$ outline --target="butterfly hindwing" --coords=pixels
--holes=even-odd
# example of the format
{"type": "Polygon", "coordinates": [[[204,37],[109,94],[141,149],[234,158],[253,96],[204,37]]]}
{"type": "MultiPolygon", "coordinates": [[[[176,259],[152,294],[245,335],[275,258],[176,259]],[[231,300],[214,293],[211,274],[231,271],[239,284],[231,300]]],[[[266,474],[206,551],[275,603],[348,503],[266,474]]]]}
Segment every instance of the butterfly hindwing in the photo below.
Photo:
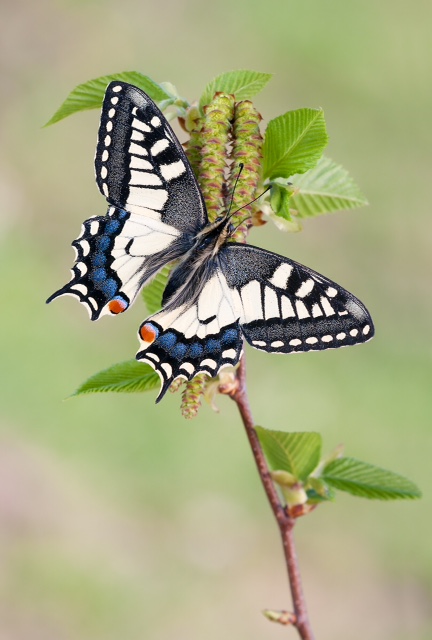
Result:
{"type": "Polygon", "coordinates": [[[210,276],[196,299],[190,304],[186,303],[179,306],[172,305],[147,319],[140,327],[139,334],[141,346],[136,359],[149,363],[157,372],[161,378],[162,386],[158,399],[160,400],[173,380],[179,377],[189,380],[201,372],[213,377],[224,367],[236,365],[241,357],[243,346],[242,333],[239,324],[239,314],[234,305],[232,296],[224,275],[215,262],[214,268],[210,270],[210,276]]]}
{"type": "Polygon", "coordinates": [[[367,341],[373,336],[374,328],[370,315],[362,303],[353,295],[337,284],[305,266],[271,252],[248,245],[228,244],[221,251],[220,259],[228,286],[232,290],[236,305],[240,310],[240,322],[242,331],[249,344],[258,349],[275,353],[286,353],[325,349],[351,345],[367,341]]]}
{"type": "Polygon", "coordinates": [[[139,89],[125,83],[114,81],[107,87],[102,110],[95,161],[96,182],[110,204],[107,215],[84,221],[81,235],[73,244],[77,253],[71,281],[49,298],[48,302],[61,295],[75,295],[86,307],[93,321],[104,315],[120,313],[128,308],[145,282],[151,278],[167,263],[180,257],[192,246],[196,234],[208,221],[201,193],[185,153],[164,116],[150,98],[139,89]]]}

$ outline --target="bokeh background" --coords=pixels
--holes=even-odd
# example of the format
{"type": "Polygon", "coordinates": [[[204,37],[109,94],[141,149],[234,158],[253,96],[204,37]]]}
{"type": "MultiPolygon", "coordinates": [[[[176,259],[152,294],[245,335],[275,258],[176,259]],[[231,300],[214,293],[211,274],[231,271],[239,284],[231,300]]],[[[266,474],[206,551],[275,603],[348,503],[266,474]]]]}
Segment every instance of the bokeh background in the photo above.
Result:
{"type": "Polygon", "coordinates": [[[295,107],[324,107],[331,140],[326,154],[347,167],[371,202],[368,208],[305,222],[302,234],[285,235],[268,226],[253,232],[251,241],[307,264],[349,288],[367,303],[376,323],[376,339],[364,347],[286,358],[248,351],[249,385],[256,422],[270,428],[321,431],[327,452],[343,441],[347,454],[402,473],[424,489],[422,502],[374,503],[344,496],[298,523],[297,539],[311,619],[320,640],[425,640],[432,637],[431,452],[431,158],[432,134],[431,43],[432,6],[430,2],[279,0],[152,1],[148,0],[2,0],[0,10],[1,118],[0,141],[1,322],[0,513],[0,640],[234,639],[295,638],[296,632],[268,624],[259,610],[291,607],[277,529],[265,500],[238,417],[227,398],[218,398],[219,415],[204,405],[198,418],[188,423],[178,414],[179,397],[171,394],[156,408],[153,395],[92,396],[62,401],[89,375],[115,362],[131,358],[137,349],[136,330],[145,313],[139,302],[126,316],[90,324],[83,308],[70,298],[45,307],[44,299],[68,279],[73,253],[69,246],[85,218],[106,211],[93,179],[93,155],[99,116],[96,111],[80,113],[48,129],[41,128],[73,87],[87,79],[118,71],[137,69],[159,81],[172,81],[189,100],[199,96],[206,82],[223,71],[242,67],[276,73],[273,81],[255,101],[265,121],[295,107]]]}

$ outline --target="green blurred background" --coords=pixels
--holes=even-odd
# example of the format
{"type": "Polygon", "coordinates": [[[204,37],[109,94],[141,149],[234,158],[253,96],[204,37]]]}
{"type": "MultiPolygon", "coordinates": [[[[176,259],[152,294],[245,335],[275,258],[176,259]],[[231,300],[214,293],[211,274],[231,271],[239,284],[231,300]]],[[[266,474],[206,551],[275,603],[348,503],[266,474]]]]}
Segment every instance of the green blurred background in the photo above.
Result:
{"type": "Polygon", "coordinates": [[[249,385],[256,422],[270,428],[321,431],[327,451],[343,441],[347,454],[402,473],[424,489],[422,502],[374,503],[343,496],[298,523],[297,539],[311,618],[319,640],[424,640],[432,637],[431,462],[431,278],[430,154],[432,139],[431,37],[432,7],[430,2],[279,0],[166,1],[2,0],[0,11],[1,117],[0,144],[1,287],[7,308],[2,312],[1,351],[2,366],[0,439],[0,638],[9,640],[232,639],[294,638],[296,632],[270,625],[259,610],[290,607],[278,533],[262,491],[238,417],[227,398],[218,398],[219,415],[205,405],[196,421],[187,422],[178,414],[179,397],[171,394],[156,408],[153,395],[93,396],[63,401],[86,377],[112,363],[131,358],[137,349],[136,330],[145,313],[140,303],[123,317],[90,323],[83,308],[70,298],[45,307],[44,299],[67,280],[73,256],[70,245],[85,218],[105,212],[105,204],[94,183],[93,160],[99,113],[86,111],[48,129],[41,128],[75,84],[104,74],[136,69],[160,81],[172,81],[189,100],[199,96],[206,82],[225,70],[247,68],[276,73],[273,81],[255,101],[265,121],[295,107],[324,107],[331,140],[326,154],[349,170],[371,202],[370,207],[306,222],[302,234],[284,235],[269,226],[253,232],[251,241],[299,260],[345,285],[367,303],[376,323],[376,340],[363,347],[285,358],[248,351],[249,385]]]}

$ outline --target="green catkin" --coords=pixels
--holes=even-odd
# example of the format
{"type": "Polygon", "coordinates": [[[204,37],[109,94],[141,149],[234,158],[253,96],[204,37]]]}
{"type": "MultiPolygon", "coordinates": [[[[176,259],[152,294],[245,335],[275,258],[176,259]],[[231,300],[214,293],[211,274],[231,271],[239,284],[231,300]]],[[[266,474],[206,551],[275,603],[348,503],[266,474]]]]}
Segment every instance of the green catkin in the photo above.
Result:
{"type": "Polygon", "coordinates": [[[181,412],[184,418],[189,419],[195,418],[201,405],[201,399],[204,393],[206,381],[209,377],[205,374],[199,374],[187,383],[183,391],[182,395],[181,412]]]}
{"type": "MultiPolygon", "coordinates": [[[[238,174],[240,162],[244,165],[235,193],[233,206],[234,210],[244,207],[233,219],[234,225],[247,216],[252,214],[259,209],[258,203],[248,204],[258,195],[262,185],[261,170],[262,149],[263,139],[260,132],[259,125],[262,118],[249,100],[236,103],[234,112],[233,133],[233,139],[231,155],[232,162],[229,183],[230,192],[234,187],[238,174]]],[[[233,236],[234,241],[245,242],[248,231],[252,223],[250,219],[239,226],[233,236]]]]}
{"type": "Polygon", "coordinates": [[[200,133],[202,142],[201,153],[201,160],[198,179],[205,199],[209,219],[212,223],[224,207],[225,183],[225,173],[227,165],[227,146],[230,141],[231,133],[231,126],[234,110],[234,96],[217,92],[212,102],[204,107],[204,115],[202,128],[200,133]]]}

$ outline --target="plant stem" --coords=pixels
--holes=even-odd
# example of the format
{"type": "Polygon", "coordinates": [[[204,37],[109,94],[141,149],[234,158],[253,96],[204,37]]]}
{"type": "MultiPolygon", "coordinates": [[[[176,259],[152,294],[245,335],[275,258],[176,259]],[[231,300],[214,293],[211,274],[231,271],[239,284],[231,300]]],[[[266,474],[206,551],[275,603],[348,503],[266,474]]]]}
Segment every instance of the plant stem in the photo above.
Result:
{"type": "Polygon", "coordinates": [[[293,531],[296,520],[292,517],[282,505],[270,475],[268,467],[255,429],[247,392],[245,358],[242,356],[237,372],[237,384],[235,388],[230,394],[231,398],[235,401],[240,412],[262,484],[279,527],[283,546],[295,617],[293,624],[297,629],[301,640],[314,640],[314,635],[309,620],[305,601],[295,545],[293,531]]]}

